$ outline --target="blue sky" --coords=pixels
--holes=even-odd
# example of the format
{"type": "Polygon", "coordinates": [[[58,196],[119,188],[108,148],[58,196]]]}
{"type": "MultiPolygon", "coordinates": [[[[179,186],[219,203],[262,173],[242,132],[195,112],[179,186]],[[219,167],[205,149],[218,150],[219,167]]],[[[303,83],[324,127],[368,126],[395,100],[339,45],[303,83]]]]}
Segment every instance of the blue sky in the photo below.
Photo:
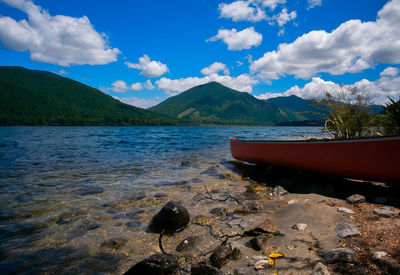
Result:
{"type": "Polygon", "coordinates": [[[217,81],[232,88],[249,93],[261,99],[277,96],[294,94],[306,98],[323,96],[325,91],[336,92],[339,88],[339,83],[354,85],[368,93],[375,103],[384,103],[389,95],[397,99],[400,95],[400,0],[385,1],[381,0],[268,0],[214,1],[208,0],[128,1],[26,0],[0,0],[0,65],[15,66],[51,71],[84,83],[132,105],[148,107],[190,88],[211,81],[217,81]]]}

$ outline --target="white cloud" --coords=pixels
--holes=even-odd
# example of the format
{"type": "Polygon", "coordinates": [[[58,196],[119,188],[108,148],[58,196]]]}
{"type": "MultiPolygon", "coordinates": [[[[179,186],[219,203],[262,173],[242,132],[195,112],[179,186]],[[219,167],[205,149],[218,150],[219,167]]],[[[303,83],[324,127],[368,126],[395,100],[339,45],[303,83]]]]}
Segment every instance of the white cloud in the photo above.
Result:
{"type": "Polygon", "coordinates": [[[397,76],[399,72],[399,69],[395,67],[387,67],[385,70],[380,73],[380,76],[397,76]]]}
{"type": "Polygon", "coordinates": [[[296,11],[293,11],[289,13],[287,13],[287,9],[285,8],[283,8],[281,12],[276,16],[275,15],[275,19],[279,26],[281,27],[287,23],[288,22],[296,18],[297,16],[296,11]]]}
{"type": "Polygon", "coordinates": [[[134,83],[130,85],[130,90],[138,91],[143,90],[143,86],[142,83],[138,82],[136,83],[134,83]]]}
{"type": "Polygon", "coordinates": [[[240,0],[229,3],[222,3],[218,6],[220,13],[220,18],[229,18],[236,22],[237,21],[243,21],[258,22],[264,20],[268,21],[271,25],[277,22],[279,26],[282,26],[288,22],[296,18],[296,12],[294,11],[288,13],[286,8],[282,8],[281,13],[275,14],[274,12],[277,6],[285,4],[287,0],[240,0]]]}
{"type": "Polygon", "coordinates": [[[69,73],[69,72],[63,69],[62,69],[56,74],[63,75],[68,75],[69,73]]]}
{"type": "Polygon", "coordinates": [[[116,80],[116,81],[112,83],[112,87],[108,89],[111,90],[115,92],[119,92],[123,93],[129,90],[130,89],[126,83],[125,81],[121,80],[116,80]]]}
{"type": "Polygon", "coordinates": [[[217,73],[221,71],[226,75],[229,75],[230,72],[226,65],[220,62],[215,62],[209,66],[202,69],[201,72],[204,75],[209,75],[217,73]]]}
{"type": "Polygon", "coordinates": [[[228,45],[228,50],[238,50],[249,49],[254,46],[255,47],[260,45],[262,41],[262,35],[256,32],[253,27],[250,27],[238,32],[234,27],[232,30],[224,29],[220,29],[217,35],[212,37],[207,40],[207,42],[221,40],[228,45]]]}
{"type": "Polygon", "coordinates": [[[144,54],[143,57],[139,57],[139,63],[124,62],[130,68],[132,68],[137,69],[141,71],[140,75],[151,78],[158,77],[170,71],[169,70],[167,66],[159,61],[151,61],[148,55],[144,54]]]}
{"type": "MultiPolygon", "coordinates": [[[[388,96],[397,99],[400,97],[400,77],[390,77],[384,76],[375,81],[371,81],[364,79],[353,84],[362,92],[365,92],[374,104],[383,104],[388,102],[388,96]]],[[[340,92],[340,85],[331,81],[325,81],[319,77],[314,77],[311,82],[307,83],[302,89],[296,85],[282,93],[267,93],[255,96],[260,99],[267,99],[282,96],[286,96],[295,95],[307,99],[320,98],[324,98],[326,92],[333,94],[340,92]]]]}
{"type": "Polygon", "coordinates": [[[150,79],[148,79],[143,85],[145,89],[150,90],[155,89],[155,87],[152,83],[150,79]]]}
{"type": "Polygon", "coordinates": [[[322,0],[308,0],[308,7],[309,9],[313,8],[317,6],[321,6],[322,4],[322,0]]]}
{"type": "Polygon", "coordinates": [[[212,74],[201,78],[197,77],[192,77],[176,79],[162,78],[156,82],[159,90],[164,92],[169,95],[175,95],[186,90],[199,85],[214,81],[218,82],[228,87],[242,92],[252,93],[252,86],[258,83],[258,81],[247,74],[243,74],[236,77],[226,76],[228,75],[223,75],[212,74]]]}
{"type": "Polygon", "coordinates": [[[158,99],[146,99],[135,97],[129,97],[125,98],[113,97],[116,99],[124,103],[141,108],[148,108],[160,103],[160,100],[158,99]]]}
{"type": "Polygon", "coordinates": [[[1,0],[6,4],[22,11],[27,14],[28,20],[23,19],[18,22],[12,18],[8,17],[0,17],[0,39],[2,46],[8,49],[16,51],[29,51],[31,60],[33,61],[54,64],[62,66],[79,65],[87,64],[92,65],[105,64],[116,61],[117,57],[120,52],[117,48],[111,48],[108,42],[105,34],[101,34],[96,31],[86,16],[77,18],[61,15],[51,16],[47,11],[36,5],[31,0],[1,0]]]}
{"type": "Polygon", "coordinates": [[[264,11],[260,7],[252,5],[252,1],[235,1],[229,4],[225,3],[221,3],[218,7],[220,11],[220,17],[225,18],[232,18],[233,21],[246,21],[257,22],[266,19],[266,15],[264,11]]]}
{"type": "Polygon", "coordinates": [[[350,20],[342,24],[336,29],[329,33],[325,31],[312,31],[303,35],[290,44],[280,44],[277,50],[265,53],[264,56],[253,62],[250,67],[251,72],[258,73],[260,77],[266,80],[279,78],[286,75],[294,75],[295,77],[307,79],[320,72],[325,72],[334,75],[341,75],[347,73],[353,73],[360,72],[368,68],[372,68],[377,63],[400,64],[400,19],[400,0],[394,0],[386,4],[378,13],[378,19],[374,22],[362,22],[359,20],[350,20]]]}

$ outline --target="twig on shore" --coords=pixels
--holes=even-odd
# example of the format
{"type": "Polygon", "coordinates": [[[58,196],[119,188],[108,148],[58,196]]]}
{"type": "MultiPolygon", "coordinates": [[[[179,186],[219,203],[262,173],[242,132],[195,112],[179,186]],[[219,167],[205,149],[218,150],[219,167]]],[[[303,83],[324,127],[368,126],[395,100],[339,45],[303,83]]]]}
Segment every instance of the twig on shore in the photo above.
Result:
{"type": "Polygon", "coordinates": [[[230,199],[234,200],[236,202],[240,205],[243,206],[243,204],[235,197],[229,194],[226,198],[223,199],[213,198],[206,185],[204,185],[204,187],[206,191],[203,193],[197,193],[202,196],[206,199],[209,199],[215,201],[225,202],[230,199]]]}
{"type": "Polygon", "coordinates": [[[159,237],[158,241],[159,243],[159,247],[163,254],[169,254],[167,253],[166,253],[163,247],[162,240],[162,238],[165,232],[165,229],[163,229],[160,234],[159,237]]]}

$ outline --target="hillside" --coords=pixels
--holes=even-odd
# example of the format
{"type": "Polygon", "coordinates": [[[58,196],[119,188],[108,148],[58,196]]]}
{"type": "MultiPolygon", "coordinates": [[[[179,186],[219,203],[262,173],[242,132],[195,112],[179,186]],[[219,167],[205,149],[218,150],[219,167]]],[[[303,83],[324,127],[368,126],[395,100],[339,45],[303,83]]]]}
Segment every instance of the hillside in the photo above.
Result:
{"type": "Polygon", "coordinates": [[[211,82],[206,84],[194,87],[176,96],[171,97],[157,105],[149,109],[150,110],[176,118],[202,123],[231,124],[269,124],[283,122],[304,120],[305,118],[285,108],[279,107],[267,101],[260,100],[247,93],[234,90],[224,86],[216,82],[211,82]]]}
{"type": "Polygon", "coordinates": [[[313,100],[308,99],[304,99],[294,95],[286,97],[281,97],[271,98],[267,100],[267,101],[280,107],[286,108],[304,117],[308,120],[316,121],[323,120],[323,117],[317,114],[320,113],[325,114],[329,112],[328,108],[321,106],[317,106],[313,100]]]}
{"type": "Polygon", "coordinates": [[[100,91],[73,80],[51,73],[43,71],[31,70],[19,67],[0,67],[0,125],[121,125],[167,125],[177,123],[174,119],[139,108],[125,104],[105,94],[100,91]]]}

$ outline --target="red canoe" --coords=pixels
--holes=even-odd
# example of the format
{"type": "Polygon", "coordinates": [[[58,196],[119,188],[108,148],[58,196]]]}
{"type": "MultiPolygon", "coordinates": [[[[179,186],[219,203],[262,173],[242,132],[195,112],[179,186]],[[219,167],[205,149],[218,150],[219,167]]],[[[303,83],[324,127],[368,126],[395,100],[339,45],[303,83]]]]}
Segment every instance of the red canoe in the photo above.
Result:
{"type": "Polygon", "coordinates": [[[245,141],[234,138],[230,138],[231,153],[234,158],[245,162],[260,164],[269,164],[319,172],[354,178],[378,180],[400,183],[400,136],[392,137],[379,137],[341,140],[292,140],[284,141],[280,140],[268,141],[245,141]]]}

